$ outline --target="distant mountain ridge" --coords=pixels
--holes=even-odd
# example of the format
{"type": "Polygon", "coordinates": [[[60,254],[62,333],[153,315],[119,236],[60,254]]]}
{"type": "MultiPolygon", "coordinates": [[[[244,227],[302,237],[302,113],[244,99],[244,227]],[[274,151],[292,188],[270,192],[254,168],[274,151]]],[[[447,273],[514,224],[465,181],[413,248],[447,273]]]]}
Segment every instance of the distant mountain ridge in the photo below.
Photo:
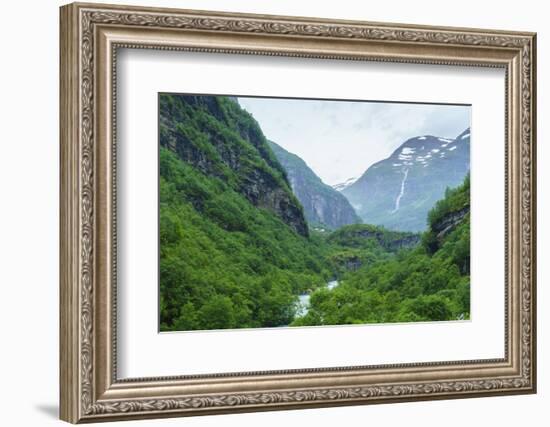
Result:
{"type": "Polygon", "coordinates": [[[342,192],[350,202],[365,223],[385,226],[389,229],[395,230],[419,232],[427,228],[426,215],[437,201],[443,197],[447,187],[455,187],[461,184],[470,168],[470,130],[469,127],[454,139],[425,135],[408,139],[387,158],[372,165],[359,179],[344,188],[342,192]]]}
{"type": "Polygon", "coordinates": [[[305,216],[310,226],[323,226],[331,229],[335,229],[345,225],[361,223],[361,220],[348,201],[342,194],[323,182],[299,156],[289,152],[274,142],[268,141],[273,152],[285,170],[292,189],[295,195],[303,207],[305,216]]]}

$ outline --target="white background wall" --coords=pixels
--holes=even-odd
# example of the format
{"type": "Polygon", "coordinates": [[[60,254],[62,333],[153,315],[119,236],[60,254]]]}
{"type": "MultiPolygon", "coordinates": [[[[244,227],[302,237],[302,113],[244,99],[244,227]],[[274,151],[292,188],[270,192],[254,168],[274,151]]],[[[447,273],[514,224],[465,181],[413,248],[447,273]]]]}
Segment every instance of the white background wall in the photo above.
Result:
{"type": "MultiPolygon", "coordinates": [[[[0,86],[0,313],[0,377],[1,425],[57,426],[58,378],[58,82],[58,6],[63,4],[57,0],[26,1],[2,4],[0,86]]],[[[350,426],[375,425],[448,426],[515,425],[546,426],[550,402],[548,366],[550,362],[550,338],[546,336],[549,323],[550,292],[545,288],[550,272],[546,259],[550,256],[549,229],[550,195],[546,190],[549,179],[550,151],[545,143],[549,136],[550,128],[544,118],[550,115],[550,95],[546,78],[550,73],[550,34],[544,2],[533,0],[513,1],[482,1],[463,0],[459,2],[389,0],[385,2],[280,0],[263,1],[243,0],[181,0],[145,1],[133,0],[135,4],[188,8],[395,22],[538,31],[539,203],[538,339],[539,363],[539,394],[533,395],[292,411],[272,412],[152,421],[129,422],[123,425],[250,426],[309,425],[322,426],[343,425],[350,426]]]]}

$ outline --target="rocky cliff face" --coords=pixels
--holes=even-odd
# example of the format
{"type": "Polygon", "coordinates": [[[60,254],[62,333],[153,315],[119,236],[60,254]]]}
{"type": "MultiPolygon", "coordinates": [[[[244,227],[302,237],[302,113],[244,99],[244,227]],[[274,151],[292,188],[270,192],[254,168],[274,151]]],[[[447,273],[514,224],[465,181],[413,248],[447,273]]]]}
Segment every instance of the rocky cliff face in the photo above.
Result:
{"type": "Polygon", "coordinates": [[[358,217],[353,208],[344,196],[323,182],[308,166],[300,157],[287,151],[273,142],[269,142],[270,146],[278,160],[284,168],[294,193],[304,208],[304,212],[307,220],[310,226],[317,226],[326,227],[330,229],[335,229],[348,224],[360,223],[361,219],[358,217]]]}
{"type": "Polygon", "coordinates": [[[455,138],[451,139],[427,135],[415,137],[406,141],[389,157],[371,166],[358,180],[345,187],[342,191],[365,223],[381,225],[393,230],[422,231],[427,228],[426,216],[428,212],[438,200],[442,198],[447,187],[456,187],[462,182],[470,167],[470,130],[467,129],[455,138]]]}
{"type": "Polygon", "coordinates": [[[436,223],[432,225],[432,230],[436,233],[436,237],[440,240],[442,240],[460,224],[470,212],[470,207],[469,205],[458,210],[451,212],[447,213],[443,218],[436,223]]]}
{"type": "Polygon", "coordinates": [[[308,228],[301,205],[292,192],[284,169],[273,154],[257,122],[231,98],[214,96],[162,95],[160,99],[160,144],[176,153],[180,159],[192,165],[203,174],[221,179],[245,197],[254,205],[271,211],[298,233],[304,236],[308,236],[308,228]]]}
{"type": "Polygon", "coordinates": [[[469,274],[470,270],[470,177],[468,173],[461,185],[455,188],[445,190],[445,197],[438,201],[428,215],[429,228],[422,238],[423,244],[429,254],[434,254],[439,251],[448,255],[450,254],[459,268],[462,274],[469,274]]]}

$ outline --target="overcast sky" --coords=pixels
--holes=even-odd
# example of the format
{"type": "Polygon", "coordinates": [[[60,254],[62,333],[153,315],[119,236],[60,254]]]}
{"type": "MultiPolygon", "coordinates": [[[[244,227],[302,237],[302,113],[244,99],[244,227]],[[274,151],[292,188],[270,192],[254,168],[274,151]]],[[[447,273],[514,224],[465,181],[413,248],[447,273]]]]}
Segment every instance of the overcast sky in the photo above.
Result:
{"type": "Polygon", "coordinates": [[[293,153],[301,157],[308,165],[326,184],[333,185],[363,174],[370,165],[389,156],[400,145],[413,136],[430,135],[452,138],[457,136],[470,125],[470,107],[462,106],[339,101],[299,100],[276,98],[255,98],[239,97],[239,104],[253,115],[260,125],[266,137],[293,153]]]}

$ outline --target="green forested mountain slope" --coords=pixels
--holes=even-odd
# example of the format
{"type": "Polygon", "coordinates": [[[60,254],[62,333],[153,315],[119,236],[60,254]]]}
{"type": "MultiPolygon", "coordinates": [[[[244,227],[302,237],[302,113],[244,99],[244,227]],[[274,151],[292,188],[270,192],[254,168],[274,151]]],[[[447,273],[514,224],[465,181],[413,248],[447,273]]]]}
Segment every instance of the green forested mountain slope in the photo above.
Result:
{"type": "Polygon", "coordinates": [[[160,145],[174,152],[183,161],[191,165],[204,174],[224,181],[234,190],[245,197],[255,206],[270,210],[300,234],[307,235],[308,229],[303,213],[303,209],[291,190],[284,170],[273,154],[257,122],[233,100],[227,97],[161,94],[159,99],[160,119],[160,145]]]}
{"type": "Polygon", "coordinates": [[[304,212],[307,220],[310,226],[316,226],[325,227],[331,229],[336,229],[342,226],[350,224],[360,223],[361,221],[348,201],[343,195],[328,185],[324,184],[321,179],[317,176],[301,158],[294,154],[289,152],[275,143],[270,141],[269,144],[277,158],[284,168],[294,193],[304,208],[304,212]]]}
{"type": "Polygon", "coordinates": [[[301,206],[291,191],[283,169],[271,152],[256,122],[233,101],[222,97],[196,97],[176,95],[161,95],[160,102],[160,258],[161,331],[276,326],[289,324],[294,316],[297,294],[324,284],[332,274],[324,265],[323,243],[316,244],[317,237],[309,235],[301,206]]]}

